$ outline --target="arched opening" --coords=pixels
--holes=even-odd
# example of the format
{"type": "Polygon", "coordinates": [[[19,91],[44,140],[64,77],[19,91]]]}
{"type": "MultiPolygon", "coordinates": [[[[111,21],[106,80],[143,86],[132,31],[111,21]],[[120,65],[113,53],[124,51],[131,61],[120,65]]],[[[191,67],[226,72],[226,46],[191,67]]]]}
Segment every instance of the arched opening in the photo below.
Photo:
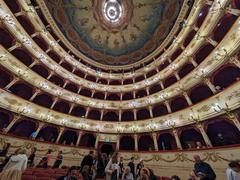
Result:
{"type": "Polygon", "coordinates": [[[147,78],[151,77],[156,74],[157,74],[157,71],[155,70],[151,70],[153,71],[148,72],[146,75],[147,78]]]}
{"type": "Polygon", "coordinates": [[[168,133],[162,133],[164,134],[160,134],[158,140],[158,146],[159,150],[173,150],[177,149],[177,145],[175,139],[172,134],[168,133]]]}
{"type": "Polygon", "coordinates": [[[125,79],[123,82],[124,85],[131,84],[133,83],[133,79],[125,79]]]}
{"type": "Polygon", "coordinates": [[[150,117],[150,113],[148,109],[141,109],[137,111],[137,118],[138,120],[149,119],[150,117]]]}
{"type": "Polygon", "coordinates": [[[144,90],[139,90],[136,94],[136,98],[141,98],[147,96],[147,94],[146,90],[142,89],[144,90]]]}
{"type": "Polygon", "coordinates": [[[117,94],[111,94],[107,95],[107,99],[106,97],[107,100],[118,101],[120,100],[120,96],[117,94]]]}
{"type": "Polygon", "coordinates": [[[113,146],[111,143],[103,143],[103,144],[99,146],[101,146],[100,149],[101,154],[102,153],[106,153],[108,155],[113,153],[115,148],[113,146]]]}
{"type": "Polygon", "coordinates": [[[33,62],[32,56],[25,50],[21,48],[17,48],[11,51],[11,53],[19,60],[24,64],[27,66],[31,65],[33,62]]]}
{"type": "Polygon", "coordinates": [[[72,72],[73,68],[72,67],[69,63],[65,62],[61,63],[61,65],[62,67],[70,72],[72,72]]]}
{"type": "Polygon", "coordinates": [[[197,52],[195,56],[195,61],[199,64],[210,54],[215,47],[209,43],[204,45],[197,51],[197,52]]]}
{"type": "Polygon", "coordinates": [[[134,120],[134,113],[131,111],[125,111],[122,113],[121,120],[122,121],[130,121],[134,120]]]}
{"type": "Polygon", "coordinates": [[[44,51],[46,51],[48,49],[48,45],[46,41],[40,36],[34,36],[33,39],[36,43],[36,45],[37,43],[39,47],[44,51]]]}
{"type": "Polygon", "coordinates": [[[0,109],[0,130],[2,130],[6,128],[7,128],[7,127],[11,121],[13,117],[13,114],[10,112],[8,112],[4,110],[0,109]]]}
{"type": "Polygon", "coordinates": [[[32,97],[33,93],[33,88],[23,83],[17,83],[13,85],[9,88],[9,92],[10,91],[14,94],[24,99],[28,100],[32,97]]]}
{"type": "Polygon", "coordinates": [[[77,133],[74,131],[70,130],[66,130],[61,137],[59,143],[65,145],[76,145],[76,144],[78,137],[77,133]]]}
{"type": "Polygon", "coordinates": [[[94,148],[95,147],[95,143],[96,139],[94,135],[89,133],[87,133],[83,135],[82,136],[80,140],[79,146],[86,147],[93,147],[94,148]]]}
{"type": "Polygon", "coordinates": [[[101,115],[100,111],[93,109],[89,111],[88,116],[89,119],[100,120],[101,115]]]}
{"type": "Polygon", "coordinates": [[[122,136],[120,139],[120,148],[119,146],[120,150],[135,150],[135,145],[134,138],[131,136],[122,136]]]}
{"type": "Polygon", "coordinates": [[[228,13],[219,20],[218,24],[214,30],[212,39],[218,42],[220,42],[224,37],[233,25],[235,21],[236,21],[238,17],[229,13],[228,13]]]}
{"type": "Polygon", "coordinates": [[[162,90],[161,86],[158,84],[155,85],[151,87],[150,86],[149,93],[152,94],[156,93],[162,90]]]}
{"type": "Polygon", "coordinates": [[[68,83],[65,87],[65,89],[75,93],[79,92],[78,91],[78,86],[77,85],[72,83],[68,83]]]}
{"type": "Polygon", "coordinates": [[[172,55],[170,59],[173,61],[182,53],[183,49],[181,48],[179,48],[176,50],[175,51],[172,55]]]}
{"type": "Polygon", "coordinates": [[[87,97],[91,97],[92,93],[90,90],[83,88],[82,88],[79,94],[87,97]]]}
{"type": "Polygon", "coordinates": [[[177,80],[175,76],[172,76],[168,78],[164,81],[164,87],[166,88],[170,86],[176,82],[177,82],[177,80]]]}
{"type": "Polygon", "coordinates": [[[4,88],[5,87],[11,82],[13,78],[11,74],[4,70],[3,71],[0,67],[0,78],[1,76],[0,81],[0,88],[4,88]]]}
{"type": "Polygon", "coordinates": [[[81,71],[79,70],[77,70],[73,72],[74,74],[80,77],[84,78],[85,74],[81,71]]]}
{"type": "Polygon", "coordinates": [[[119,119],[119,117],[117,113],[115,112],[113,112],[109,111],[111,112],[106,112],[103,116],[103,120],[108,121],[118,121],[119,119]]]}
{"type": "Polygon", "coordinates": [[[224,88],[226,88],[235,82],[239,80],[240,80],[240,69],[236,67],[230,66],[226,66],[228,67],[225,67],[221,69],[214,75],[213,82],[214,85],[217,86],[221,87],[221,89],[224,88]]]}
{"type": "Polygon", "coordinates": [[[150,151],[154,150],[154,144],[152,136],[148,135],[141,135],[138,140],[138,150],[141,151],[150,151]]]}
{"type": "Polygon", "coordinates": [[[195,143],[200,142],[204,147],[205,145],[205,143],[202,136],[200,132],[199,132],[194,129],[185,129],[184,131],[183,129],[180,135],[180,139],[182,146],[183,149],[186,149],[197,148],[197,144],[195,143]]]}
{"type": "Polygon", "coordinates": [[[24,120],[26,119],[22,120],[14,124],[12,128],[10,129],[9,133],[14,135],[22,137],[26,137],[26,138],[30,136],[36,129],[37,125],[33,121],[29,120],[24,120]]]}
{"type": "Polygon", "coordinates": [[[60,112],[68,114],[66,113],[68,113],[70,109],[70,106],[67,102],[61,101],[59,102],[58,102],[54,105],[53,110],[59,111],[60,112]]]}
{"type": "Polygon", "coordinates": [[[108,81],[105,79],[99,79],[97,82],[100,84],[108,84],[108,81]]]}
{"type": "Polygon", "coordinates": [[[0,29],[0,38],[1,36],[0,41],[0,45],[1,43],[3,47],[7,49],[8,49],[14,45],[15,41],[11,34],[5,29],[1,28],[0,29]]]}
{"type": "Polygon", "coordinates": [[[158,71],[160,71],[166,68],[170,63],[169,62],[165,60],[165,61],[161,63],[158,69],[160,70],[158,71]]]}
{"type": "Polygon", "coordinates": [[[48,126],[50,125],[43,127],[40,131],[37,137],[37,139],[41,141],[41,140],[54,143],[57,139],[58,135],[58,129],[56,127],[52,126],[48,126]]]}
{"type": "Polygon", "coordinates": [[[23,15],[20,16],[18,16],[16,17],[19,22],[29,35],[32,35],[35,31],[35,29],[31,22],[27,19],[28,18],[23,15]]]}
{"type": "Polygon", "coordinates": [[[101,92],[95,92],[93,96],[93,98],[98,99],[104,99],[105,98],[105,94],[101,92]]]}
{"type": "Polygon", "coordinates": [[[201,26],[209,11],[210,6],[209,5],[205,5],[202,9],[200,13],[199,14],[196,24],[197,27],[201,27],[201,26]]]}
{"type": "Polygon", "coordinates": [[[47,78],[49,76],[49,72],[48,71],[44,66],[40,65],[34,65],[31,69],[38,74],[44,78],[47,78]]]}
{"type": "Polygon", "coordinates": [[[184,65],[179,71],[178,74],[180,78],[182,78],[192,71],[194,68],[193,64],[188,64],[184,65]]]}
{"type": "Polygon", "coordinates": [[[61,58],[55,51],[51,50],[47,53],[51,58],[51,59],[55,61],[57,63],[59,63],[61,60],[61,58]]]}
{"type": "Polygon", "coordinates": [[[6,0],[4,1],[12,12],[12,13],[16,13],[20,11],[20,7],[17,1],[15,0],[6,0]]]}
{"type": "Polygon", "coordinates": [[[139,76],[135,78],[135,82],[139,82],[144,80],[145,79],[144,76],[139,76]]]}
{"type": "Polygon", "coordinates": [[[93,81],[91,82],[96,82],[96,78],[94,76],[88,75],[87,74],[86,80],[93,81]]]}
{"type": "Polygon", "coordinates": [[[232,124],[227,121],[229,120],[219,119],[215,119],[217,120],[213,120],[213,122],[209,123],[207,127],[207,134],[213,146],[222,146],[236,144],[240,144],[240,131],[232,124]]]}
{"type": "Polygon", "coordinates": [[[154,118],[155,117],[162,116],[168,114],[168,112],[167,107],[163,104],[158,104],[160,105],[156,105],[155,108],[154,106],[152,110],[154,118]]]}
{"type": "Polygon", "coordinates": [[[113,80],[109,82],[109,85],[121,85],[121,81],[117,80],[113,80]]]}
{"type": "Polygon", "coordinates": [[[37,95],[34,99],[33,102],[37,104],[45,107],[50,108],[53,102],[52,97],[48,95],[44,94],[39,94],[41,95],[37,95]]]}
{"type": "Polygon", "coordinates": [[[196,35],[196,31],[194,30],[193,30],[189,32],[185,39],[183,44],[185,48],[186,47],[188,46],[188,45],[194,37],[196,35]]]}
{"type": "Polygon", "coordinates": [[[80,106],[77,106],[73,108],[71,112],[71,116],[72,115],[79,117],[85,117],[86,112],[85,108],[80,106]]]}
{"type": "Polygon", "coordinates": [[[198,86],[193,88],[190,93],[190,97],[192,101],[194,104],[199,102],[212,96],[213,94],[213,93],[208,86],[204,85],[200,85],[198,86]]]}
{"type": "Polygon", "coordinates": [[[175,112],[183,109],[189,106],[188,105],[188,104],[185,98],[183,97],[177,97],[171,101],[171,107],[170,105],[172,112],[175,112]]]}
{"type": "Polygon", "coordinates": [[[56,75],[52,75],[49,79],[49,81],[50,81],[56,85],[60,87],[62,87],[64,84],[64,80],[60,77],[56,75]]]}
{"type": "Polygon", "coordinates": [[[122,100],[128,100],[133,99],[133,95],[130,91],[129,93],[124,93],[122,97],[122,100]]]}

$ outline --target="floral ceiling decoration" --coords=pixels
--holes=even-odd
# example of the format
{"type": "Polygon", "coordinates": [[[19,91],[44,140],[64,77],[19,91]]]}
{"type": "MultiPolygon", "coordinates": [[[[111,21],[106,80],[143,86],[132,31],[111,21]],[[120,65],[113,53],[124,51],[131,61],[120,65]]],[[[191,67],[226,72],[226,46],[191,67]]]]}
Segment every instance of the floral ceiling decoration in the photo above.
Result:
{"type": "Polygon", "coordinates": [[[58,1],[52,0],[45,0],[46,4],[49,10],[56,22],[62,32],[71,43],[83,54],[99,63],[110,65],[125,65],[137,62],[151,53],[162,43],[170,31],[180,11],[182,3],[182,0],[80,0],[62,0],[58,1]]]}

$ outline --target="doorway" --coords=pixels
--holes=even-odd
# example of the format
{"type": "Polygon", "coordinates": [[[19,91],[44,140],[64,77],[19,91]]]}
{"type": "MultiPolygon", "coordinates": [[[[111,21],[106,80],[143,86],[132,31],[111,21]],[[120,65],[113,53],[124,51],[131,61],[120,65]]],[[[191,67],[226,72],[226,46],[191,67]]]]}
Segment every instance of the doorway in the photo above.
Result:
{"type": "Polygon", "coordinates": [[[112,143],[103,143],[102,145],[101,143],[99,150],[100,148],[101,153],[106,153],[107,155],[112,154],[115,150],[115,148],[114,148],[112,143]]]}

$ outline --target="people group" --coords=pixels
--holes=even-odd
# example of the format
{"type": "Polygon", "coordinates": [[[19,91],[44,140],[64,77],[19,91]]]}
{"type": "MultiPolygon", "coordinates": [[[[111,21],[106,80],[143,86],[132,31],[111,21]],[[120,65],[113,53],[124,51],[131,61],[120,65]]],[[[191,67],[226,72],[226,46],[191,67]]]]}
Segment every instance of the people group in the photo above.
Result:
{"type": "MultiPolygon", "coordinates": [[[[93,180],[99,178],[109,180],[156,180],[157,178],[154,174],[153,170],[149,168],[144,165],[144,162],[141,158],[137,164],[135,161],[135,157],[131,157],[126,164],[126,158],[123,163],[123,157],[120,157],[118,152],[114,152],[113,154],[99,153],[101,152],[96,153],[91,150],[83,159],[79,166],[74,166],[69,169],[67,174],[56,179],[69,179],[68,177],[72,177],[71,179],[75,180],[80,174],[84,180],[93,180]]],[[[27,167],[52,168],[60,168],[63,160],[63,152],[59,151],[56,157],[52,167],[49,166],[49,162],[52,157],[52,150],[49,149],[45,155],[43,156],[38,164],[35,164],[35,158],[37,149],[34,146],[28,156],[25,148],[18,148],[15,152],[9,155],[8,151],[11,145],[9,143],[4,145],[0,152],[0,158],[4,159],[0,165],[1,171],[0,176],[0,180],[21,180],[22,174],[27,167]]],[[[199,155],[194,155],[194,161],[195,163],[193,169],[190,174],[188,180],[213,180],[217,179],[216,175],[213,168],[207,163],[202,160],[199,155]]],[[[236,161],[229,162],[228,167],[226,170],[226,180],[240,180],[240,161],[236,160],[236,161]]],[[[177,175],[173,175],[170,180],[181,180],[177,175]]]]}

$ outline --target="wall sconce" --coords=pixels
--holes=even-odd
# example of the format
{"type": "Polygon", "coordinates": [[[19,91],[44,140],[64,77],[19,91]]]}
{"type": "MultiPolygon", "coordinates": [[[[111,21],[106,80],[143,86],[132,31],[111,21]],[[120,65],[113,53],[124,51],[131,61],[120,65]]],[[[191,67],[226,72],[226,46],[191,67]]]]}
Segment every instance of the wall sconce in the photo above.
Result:
{"type": "Polygon", "coordinates": [[[222,59],[228,56],[228,52],[226,48],[224,47],[219,48],[217,51],[216,51],[214,55],[213,60],[217,60],[217,61],[222,59]]]}
{"type": "MultiPolygon", "coordinates": [[[[9,14],[6,14],[0,18],[8,24],[12,26],[16,25],[15,24],[13,17],[9,14]]],[[[1,15],[1,14],[0,13],[0,15],[1,15]]]]}
{"type": "Polygon", "coordinates": [[[167,120],[167,122],[166,123],[168,127],[175,128],[176,124],[177,123],[173,120],[167,120]]]}
{"type": "Polygon", "coordinates": [[[221,10],[224,10],[223,4],[222,3],[224,2],[221,2],[225,0],[219,0],[217,1],[213,1],[216,3],[213,3],[213,4],[209,10],[210,13],[214,13],[221,10]]]}

